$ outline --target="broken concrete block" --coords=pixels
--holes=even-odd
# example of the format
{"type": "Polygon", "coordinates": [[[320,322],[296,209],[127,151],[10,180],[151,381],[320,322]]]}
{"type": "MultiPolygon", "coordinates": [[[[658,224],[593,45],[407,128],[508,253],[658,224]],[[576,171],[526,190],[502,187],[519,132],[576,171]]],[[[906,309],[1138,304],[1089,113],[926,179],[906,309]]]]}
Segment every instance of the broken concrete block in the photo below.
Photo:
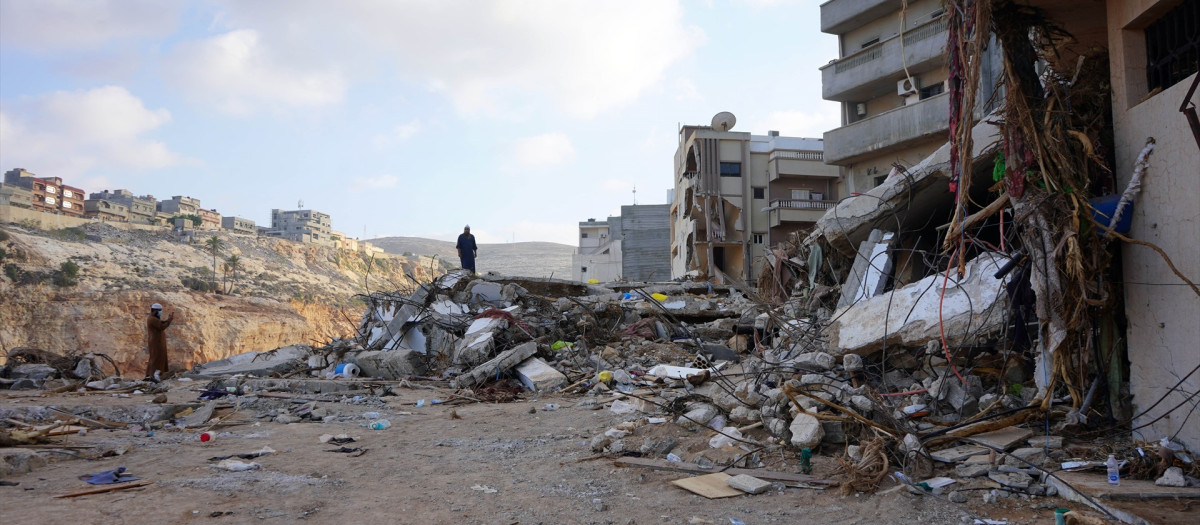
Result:
{"type": "Polygon", "coordinates": [[[183,426],[187,428],[192,428],[204,425],[212,416],[215,409],[216,400],[212,400],[185,417],[183,421],[183,426]]]}
{"type": "Polygon", "coordinates": [[[1009,453],[1004,459],[1004,464],[1020,467],[1027,467],[1029,462],[1035,465],[1040,465],[1046,458],[1044,449],[1039,447],[1027,447],[1025,448],[1019,448],[1009,453]]]}
{"type": "Polygon", "coordinates": [[[798,448],[816,448],[821,442],[824,437],[824,431],[820,420],[813,416],[804,412],[800,412],[794,417],[789,427],[792,436],[790,441],[792,445],[798,448]]]}
{"type": "Polygon", "coordinates": [[[771,483],[749,475],[741,474],[726,479],[726,483],[733,488],[751,494],[760,494],[770,489],[772,485],[771,483]]]}
{"type": "Polygon", "coordinates": [[[743,425],[754,423],[760,421],[761,415],[760,411],[744,406],[738,406],[730,410],[729,420],[736,423],[743,425]]]}
{"type": "Polygon", "coordinates": [[[688,406],[689,411],[677,419],[677,424],[689,429],[706,425],[715,417],[720,413],[719,409],[715,406],[705,403],[696,403],[688,406]]]}
{"type": "Polygon", "coordinates": [[[947,338],[956,341],[969,331],[973,337],[1001,330],[1007,321],[1004,290],[1005,278],[994,278],[995,271],[1009,260],[1004,254],[987,252],[967,263],[963,279],[950,278],[942,294],[943,274],[935,274],[909,285],[839,309],[833,314],[832,321],[825,330],[830,351],[838,355],[852,352],[862,355],[869,355],[879,351],[886,345],[918,346],[940,337],[939,318],[947,338]]]}
{"type": "Polygon", "coordinates": [[[270,351],[260,352],[256,351],[240,354],[227,358],[197,365],[191,370],[190,375],[209,376],[243,374],[263,377],[275,374],[282,375],[306,367],[308,357],[312,351],[312,347],[305,345],[291,345],[270,351]]]}
{"type": "Polygon", "coordinates": [[[52,366],[42,363],[24,363],[12,367],[10,371],[10,379],[28,379],[40,381],[57,376],[57,370],[52,366]]]}
{"type": "Polygon", "coordinates": [[[47,463],[46,459],[36,452],[37,451],[21,448],[4,448],[0,450],[0,478],[11,475],[27,473],[37,468],[45,467],[47,463]]]}
{"type": "Polygon", "coordinates": [[[659,439],[646,438],[644,444],[640,447],[640,451],[644,454],[654,456],[662,456],[667,454],[678,445],[678,440],[672,437],[668,437],[659,439]]]}
{"type": "Polygon", "coordinates": [[[1026,440],[1029,447],[1049,449],[1052,450],[1057,449],[1061,449],[1063,444],[1063,436],[1036,436],[1026,440]]]}
{"type": "Polygon", "coordinates": [[[936,461],[951,463],[955,463],[963,461],[972,456],[986,454],[989,449],[974,445],[961,445],[955,447],[931,452],[931,457],[936,461]]]}
{"type": "Polygon", "coordinates": [[[851,353],[843,354],[843,367],[846,372],[857,372],[863,370],[864,366],[862,357],[857,354],[851,353]]]}
{"type": "Polygon", "coordinates": [[[566,376],[541,359],[534,357],[524,361],[516,367],[516,373],[518,378],[527,389],[537,392],[548,391],[563,386],[568,380],[566,376]]]}
{"type": "Polygon", "coordinates": [[[414,350],[406,349],[398,349],[387,351],[363,351],[353,357],[353,363],[359,367],[363,376],[385,379],[402,379],[409,376],[423,374],[425,366],[421,354],[414,350]]]}
{"type": "Polygon", "coordinates": [[[1001,472],[997,471],[988,473],[988,478],[1004,486],[1012,488],[1025,489],[1029,488],[1032,482],[1032,477],[1027,474],[1020,472],[1001,472]]]}
{"type": "Polygon", "coordinates": [[[474,366],[484,361],[492,354],[495,344],[493,336],[495,332],[507,328],[507,320],[485,317],[474,320],[467,330],[462,339],[457,342],[452,358],[453,363],[460,366],[474,366]]]}
{"type": "Polygon", "coordinates": [[[1007,450],[1016,444],[1027,439],[1032,435],[1032,431],[1028,429],[1016,427],[1007,428],[980,434],[973,436],[973,439],[985,445],[1003,450],[1007,450]]]}
{"type": "Polygon", "coordinates": [[[1163,475],[1155,481],[1155,486],[1178,487],[1185,487],[1187,482],[1180,467],[1170,467],[1165,471],[1163,475]]]}
{"type": "Polygon", "coordinates": [[[813,370],[829,370],[833,368],[836,362],[835,358],[830,354],[823,352],[812,352],[798,355],[790,364],[801,368],[813,370]]]}
{"type": "Polygon", "coordinates": [[[986,475],[990,469],[990,465],[987,463],[978,463],[968,462],[960,464],[955,467],[955,475],[959,477],[968,478],[980,477],[986,475]]]}
{"type": "Polygon", "coordinates": [[[848,277],[843,284],[842,291],[837,307],[842,308],[875,296],[882,292],[887,281],[884,277],[891,274],[891,259],[888,254],[891,241],[894,237],[894,233],[872,230],[867,239],[860,244],[848,277]]]}
{"type": "Polygon", "coordinates": [[[870,413],[874,408],[874,404],[868,397],[860,395],[855,395],[850,397],[850,404],[862,414],[870,413]]]}
{"type": "Polygon", "coordinates": [[[501,353],[494,358],[478,366],[469,372],[459,376],[452,382],[456,388],[470,388],[490,377],[494,377],[513,368],[536,353],[538,348],[536,342],[530,341],[501,353]]]}

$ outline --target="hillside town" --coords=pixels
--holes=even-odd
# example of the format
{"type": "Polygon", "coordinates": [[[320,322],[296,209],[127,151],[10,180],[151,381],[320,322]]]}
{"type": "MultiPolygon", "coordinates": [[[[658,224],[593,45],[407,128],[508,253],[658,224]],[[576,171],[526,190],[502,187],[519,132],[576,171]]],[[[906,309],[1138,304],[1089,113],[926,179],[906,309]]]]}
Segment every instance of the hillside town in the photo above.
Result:
{"type": "MultiPolygon", "coordinates": [[[[500,273],[471,231],[482,214],[469,191],[499,211],[487,218],[555,203],[533,197],[534,175],[498,162],[495,172],[512,178],[497,190],[481,177],[419,194],[423,178],[366,207],[379,216],[412,213],[435,200],[437,214],[452,215],[454,253],[384,254],[382,248],[333,229],[330,215],[302,207],[271,210],[271,227],[202,207],[199,198],[158,199],[123,189],[86,192],[56,176],[15,167],[0,186],[0,258],[16,269],[0,280],[0,491],[15,522],[400,521],[421,523],[945,523],[982,525],[1200,522],[1200,0],[836,0],[795,6],[838,43],[820,70],[820,96],[837,107],[837,124],[817,138],[749,127],[738,111],[694,111],[674,127],[673,150],[633,189],[634,203],[610,207],[600,196],[613,181],[590,181],[557,220],[576,238],[569,276],[548,274],[532,263],[500,273]],[[177,275],[141,267],[175,263],[180,273],[211,255],[215,282],[219,237],[272,240],[238,245],[239,253],[254,254],[253,283],[242,290],[188,288],[177,275]],[[304,290],[337,287],[337,309],[318,296],[276,286],[287,279],[303,281],[304,290]],[[637,190],[670,178],[665,203],[637,203],[637,190]],[[63,268],[52,283],[14,277],[38,268],[63,268]],[[65,243],[93,243],[84,257],[60,246],[65,243]],[[118,267],[133,266],[140,279],[121,280],[118,267]],[[159,238],[125,236],[122,232],[154,229],[159,238]],[[99,317],[91,304],[122,302],[99,317]],[[62,278],[75,263],[93,266],[62,278]]],[[[496,148],[562,144],[554,133],[535,141],[496,140],[496,148]]],[[[374,147],[410,139],[427,121],[398,130],[374,147]]],[[[391,179],[355,180],[380,195],[391,179]]],[[[559,157],[513,157],[544,167],[559,157]]]]}

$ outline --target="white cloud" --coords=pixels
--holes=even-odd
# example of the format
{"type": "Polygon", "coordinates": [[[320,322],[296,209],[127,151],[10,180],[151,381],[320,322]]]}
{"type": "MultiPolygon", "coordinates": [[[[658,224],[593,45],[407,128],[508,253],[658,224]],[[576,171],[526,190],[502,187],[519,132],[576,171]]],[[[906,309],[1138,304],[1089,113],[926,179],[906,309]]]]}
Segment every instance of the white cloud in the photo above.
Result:
{"type": "Polygon", "coordinates": [[[824,132],[840,126],[840,119],[838,106],[834,103],[821,103],[816,110],[788,110],[771,112],[757,122],[747,122],[748,127],[741,128],[757,134],[764,134],[770,130],[775,130],[786,136],[821,138],[824,132]]]}
{"type": "Polygon", "coordinates": [[[614,179],[610,178],[603,181],[602,180],[601,187],[604,191],[612,192],[625,191],[630,191],[633,189],[634,183],[631,181],[623,179],[614,179]]]}
{"type": "Polygon", "coordinates": [[[298,0],[287,2],[223,2],[226,9],[219,19],[231,29],[251,30],[262,37],[260,43],[277,62],[317,74],[337,65],[356,75],[372,75],[378,63],[390,63],[402,78],[448,95],[460,114],[512,115],[546,98],[560,111],[577,118],[590,118],[607,110],[629,105],[648,89],[660,83],[667,67],[690,54],[705,39],[702,31],[683,23],[683,10],[678,1],[517,0],[480,2],[469,0],[375,2],[370,0],[345,0],[332,9],[326,1],[298,0]]]}
{"type": "Polygon", "coordinates": [[[512,159],[519,167],[530,168],[542,168],[562,164],[573,160],[575,156],[575,150],[569,138],[561,133],[551,133],[517,139],[513,142],[512,151],[512,159]]]}
{"type": "Polygon", "coordinates": [[[384,189],[397,187],[399,180],[397,176],[384,174],[374,177],[355,177],[352,182],[350,187],[351,191],[358,191],[384,189]]]}
{"type": "Polygon", "coordinates": [[[171,52],[164,67],[167,79],[173,86],[194,97],[211,103],[224,112],[240,115],[251,114],[264,107],[278,110],[290,107],[316,107],[338,103],[344,98],[347,82],[335,66],[311,66],[291,67],[279,62],[269,46],[263,44],[260,33],[251,29],[240,29],[202,40],[182,44],[171,52]]]}
{"type": "Polygon", "coordinates": [[[422,128],[419,119],[415,119],[410,122],[403,124],[397,126],[385,133],[378,134],[372,138],[372,144],[377,147],[385,147],[405,141],[416,135],[422,128]]]}
{"type": "Polygon", "coordinates": [[[44,0],[38,1],[6,0],[0,3],[0,44],[40,52],[59,50],[91,50],[115,40],[160,37],[168,35],[175,29],[183,2],[172,0],[44,0]]]}
{"type": "Polygon", "coordinates": [[[703,96],[695,85],[690,79],[684,78],[677,78],[673,83],[673,88],[676,100],[682,102],[694,102],[703,100],[703,96]]]}
{"type": "Polygon", "coordinates": [[[122,87],[107,86],[84,91],[60,91],[11,103],[0,115],[0,165],[23,167],[42,176],[78,177],[95,168],[109,170],[162,168],[180,163],[183,159],[161,142],[142,136],[171,121],[171,114],[165,109],[149,110],[141,100],[122,87]]]}

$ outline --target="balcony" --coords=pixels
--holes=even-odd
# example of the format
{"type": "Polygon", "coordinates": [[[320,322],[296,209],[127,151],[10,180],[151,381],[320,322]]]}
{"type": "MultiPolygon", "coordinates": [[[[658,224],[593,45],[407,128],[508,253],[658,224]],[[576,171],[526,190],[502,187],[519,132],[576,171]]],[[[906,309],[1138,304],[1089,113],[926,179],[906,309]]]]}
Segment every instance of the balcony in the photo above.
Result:
{"type": "Polygon", "coordinates": [[[871,46],[846,56],[822,67],[822,97],[827,100],[846,102],[863,101],[895,92],[897,80],[904,77],[904,66],[906,62],[909,72],[915,75],[941,66],[945,62],[946,28],[946,17],[943,16],[907,30],[903,35],[895,35],[871,46]]]}
{"type": "Polygon", "coordinates": [[[768,170],[769,180],[773,182],[785,177],[816,177],[837,178],[840,174],[838,168],[824,163],[825,155],[821,152],[801,151],[773,151],[768,158],[768,170]]]}
{"type": "Polygon", "coordinates": [[[836,201],[826,200],[792,200],[772,200],[769,208],[769,221],[770,227],[777,227],[784,223],[813,223],[820,219],[827,211],[836,205],[836,201]]]}
{"type": "Polygon", "coordinates": [[[903,5],[901,0],[830,0],[820,6],[820,13],[821,31],[828,34],[842,34],[861,26],[886,14],[900,9],[903,5]]]}
{"type": "Polygon", "coordinates": [[[897,108],[827,132],[824,136],[826,162],[837,165],[847,165],[865,155],[903,148],[938,135],[944,135],[948,132],[949,110],[949,100],[945,93],[915,103],[897,108]]]}

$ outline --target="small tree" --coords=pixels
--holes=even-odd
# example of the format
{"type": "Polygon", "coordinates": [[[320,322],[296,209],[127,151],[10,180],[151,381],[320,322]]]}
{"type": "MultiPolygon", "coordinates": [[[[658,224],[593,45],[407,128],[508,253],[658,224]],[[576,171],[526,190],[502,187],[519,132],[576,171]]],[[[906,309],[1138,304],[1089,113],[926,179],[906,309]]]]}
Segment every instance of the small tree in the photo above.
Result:
{"type": "Polygon", "coordinates": [[[213,258],[212,285],[213,289],[217,289],[215,279],[217,268],[217,258],[223,245],[223,241],[218,236],[214,235],[212,237],[206,240],[204,244],[210,251],[213,258]]]}
{"type": "Polygon", "coordinates": [[[228,286],[225,292],[227,294],[231,293],[237,277],[237,273],[242,267],[239,256],[234,254],[227,258],[223,265],[224,274],[223,277],[223,287],[227,282],[228,286]],[[230,278],[230,274],[232,274],[232,278],[230,278]]]}

